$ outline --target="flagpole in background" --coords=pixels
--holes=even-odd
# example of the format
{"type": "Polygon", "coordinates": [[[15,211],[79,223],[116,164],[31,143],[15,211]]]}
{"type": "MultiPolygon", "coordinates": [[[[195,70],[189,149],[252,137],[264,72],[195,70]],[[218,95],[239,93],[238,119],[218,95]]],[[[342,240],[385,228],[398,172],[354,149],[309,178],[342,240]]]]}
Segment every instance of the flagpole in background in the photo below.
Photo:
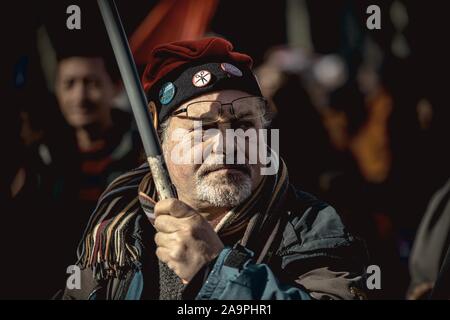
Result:
{"type": "Polygon", "coordinates": [[[152,116],[146,107],[148,103],[142,87],[125,32],[122,25],[114,0],[97,0],[98,4],[111,44],[132,109],[134,115],[150,168],[157,192],[158,192],[160,199],[172,198],[176,197],[175,190],[172,185],[170,178],[164,159],[160,142],[153,124],[152,116]]]}

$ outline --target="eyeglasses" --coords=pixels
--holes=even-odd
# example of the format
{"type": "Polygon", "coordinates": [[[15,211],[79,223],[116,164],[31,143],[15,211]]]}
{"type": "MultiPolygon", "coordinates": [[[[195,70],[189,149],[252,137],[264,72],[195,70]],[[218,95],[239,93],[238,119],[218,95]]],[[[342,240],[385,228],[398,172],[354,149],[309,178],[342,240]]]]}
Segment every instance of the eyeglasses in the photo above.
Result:
{"type": "Polygon", "coordinates": [[[236,120],[248,120],[262,118],[267,115],[267,101],[263,97],[251,96],[243,97],[234,100],[229,103],[222,103],[218,101],[197,101],[189,104],[184,108],[176,111],[171,115],[179,115],[186,112],[182,117],[187,119],[201,121],[205,124],[218,122],[224,115],[224,106],[229,106],[229,114],[236,120]]]}

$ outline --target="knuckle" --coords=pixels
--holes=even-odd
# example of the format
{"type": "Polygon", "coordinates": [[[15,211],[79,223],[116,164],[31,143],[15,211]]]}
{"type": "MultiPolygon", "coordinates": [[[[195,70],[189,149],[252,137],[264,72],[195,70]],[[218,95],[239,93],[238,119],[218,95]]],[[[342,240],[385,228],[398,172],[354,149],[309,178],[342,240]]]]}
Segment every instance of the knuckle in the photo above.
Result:
{"type": "Polygon", "coordinates": [[[160,201],[159,201],[155,204],[154,209],[155,212],[157,212],[161,211],[161,206],[163,205],[162,201],[164,201],[162,200],[160,201]]]}
{"type": "Polygon", "coordinates": [[[159,229],[160,227],[160,220],[159,218],[161,217],[156,217],[156,219],[154,221],[154,225],[155,229],[159,229]]]}
{"type": "Polygon", "coordinates": [[[162,256],[161,248],[157,248],[156,250],[156,254],[158,258],[162,261],[165,261],[163,254],[162,256]]]}
{"type": "Polygon", "coordinates": [[[171,251],[171,258],[175,260],[179,260],[183,258],[184,253],[181,246],[177,246],[174,250],[171,251]]]}
{"type": "Polygon", "coordinates": [[[186,225],[183,231],[181,232],[180,236],[182,240],[187,241],[193,238],[194,237],[194,233],[193,226],[191,225],[186,225]]]}
{"type": "Polygon", "coordinates": [[[178,232],[177,232],[172,235],[172,236],[175,243],[179,244],[183,243],[184,239],[183,235],[178,232]]]}
{"type": "Polygon", "coordinates": [[[162,216],[158,216],[155,220],[154,224],[154,228],[159,232],[162,230],[163,230],[169,225],[167,220],[167,216],[163,215],[162,216]]]}

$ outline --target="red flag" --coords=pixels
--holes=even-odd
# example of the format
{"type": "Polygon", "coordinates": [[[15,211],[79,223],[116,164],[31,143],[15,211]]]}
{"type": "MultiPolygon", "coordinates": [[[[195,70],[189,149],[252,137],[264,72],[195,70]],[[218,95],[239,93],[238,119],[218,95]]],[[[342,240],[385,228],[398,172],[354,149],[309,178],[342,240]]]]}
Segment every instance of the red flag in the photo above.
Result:
{"type": "Polygon", "coordinates": [[[161,0],[148,15],[136,30],[130,39],[130,46],[137,64],[146,64],[151,50],[157,45],[164,43],[182,40],[189,40],[201,38],[207,30],[210,21],[214,15],[219,0],[161,0]]]}

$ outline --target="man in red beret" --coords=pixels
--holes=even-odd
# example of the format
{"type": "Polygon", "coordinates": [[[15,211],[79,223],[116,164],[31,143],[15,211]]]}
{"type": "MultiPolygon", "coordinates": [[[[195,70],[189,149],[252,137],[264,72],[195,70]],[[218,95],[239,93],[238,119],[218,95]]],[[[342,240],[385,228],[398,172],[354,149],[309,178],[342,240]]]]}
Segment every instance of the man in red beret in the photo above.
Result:
{"type": "Polygon", "coordinates": [[[68,299],[343,299],[358,299],[363,297],[361,282],[366,258],[364,246],[347,231],[333,208],[309,194],[295,189],[288,181],[287,168],[274,152],[270,152],[270,162],[259,156],[269,149],[261,132],[267,129],[270,121],[267,106],[251,69],[252,61],[249,56],[234,51],[230,42],[217,38],[207,38],[202,40],[180,42],[159,46],[152,53],[143,77],[143,83],[161,140],[166,161],[178,199],[159,200],[149,169],[146,164],[120,177],[110,185],[100,198],[96,209],[90,220],[79,248],[77,266],[82,277],[78,287],[71,282],[62,297],[68,299]]]}

